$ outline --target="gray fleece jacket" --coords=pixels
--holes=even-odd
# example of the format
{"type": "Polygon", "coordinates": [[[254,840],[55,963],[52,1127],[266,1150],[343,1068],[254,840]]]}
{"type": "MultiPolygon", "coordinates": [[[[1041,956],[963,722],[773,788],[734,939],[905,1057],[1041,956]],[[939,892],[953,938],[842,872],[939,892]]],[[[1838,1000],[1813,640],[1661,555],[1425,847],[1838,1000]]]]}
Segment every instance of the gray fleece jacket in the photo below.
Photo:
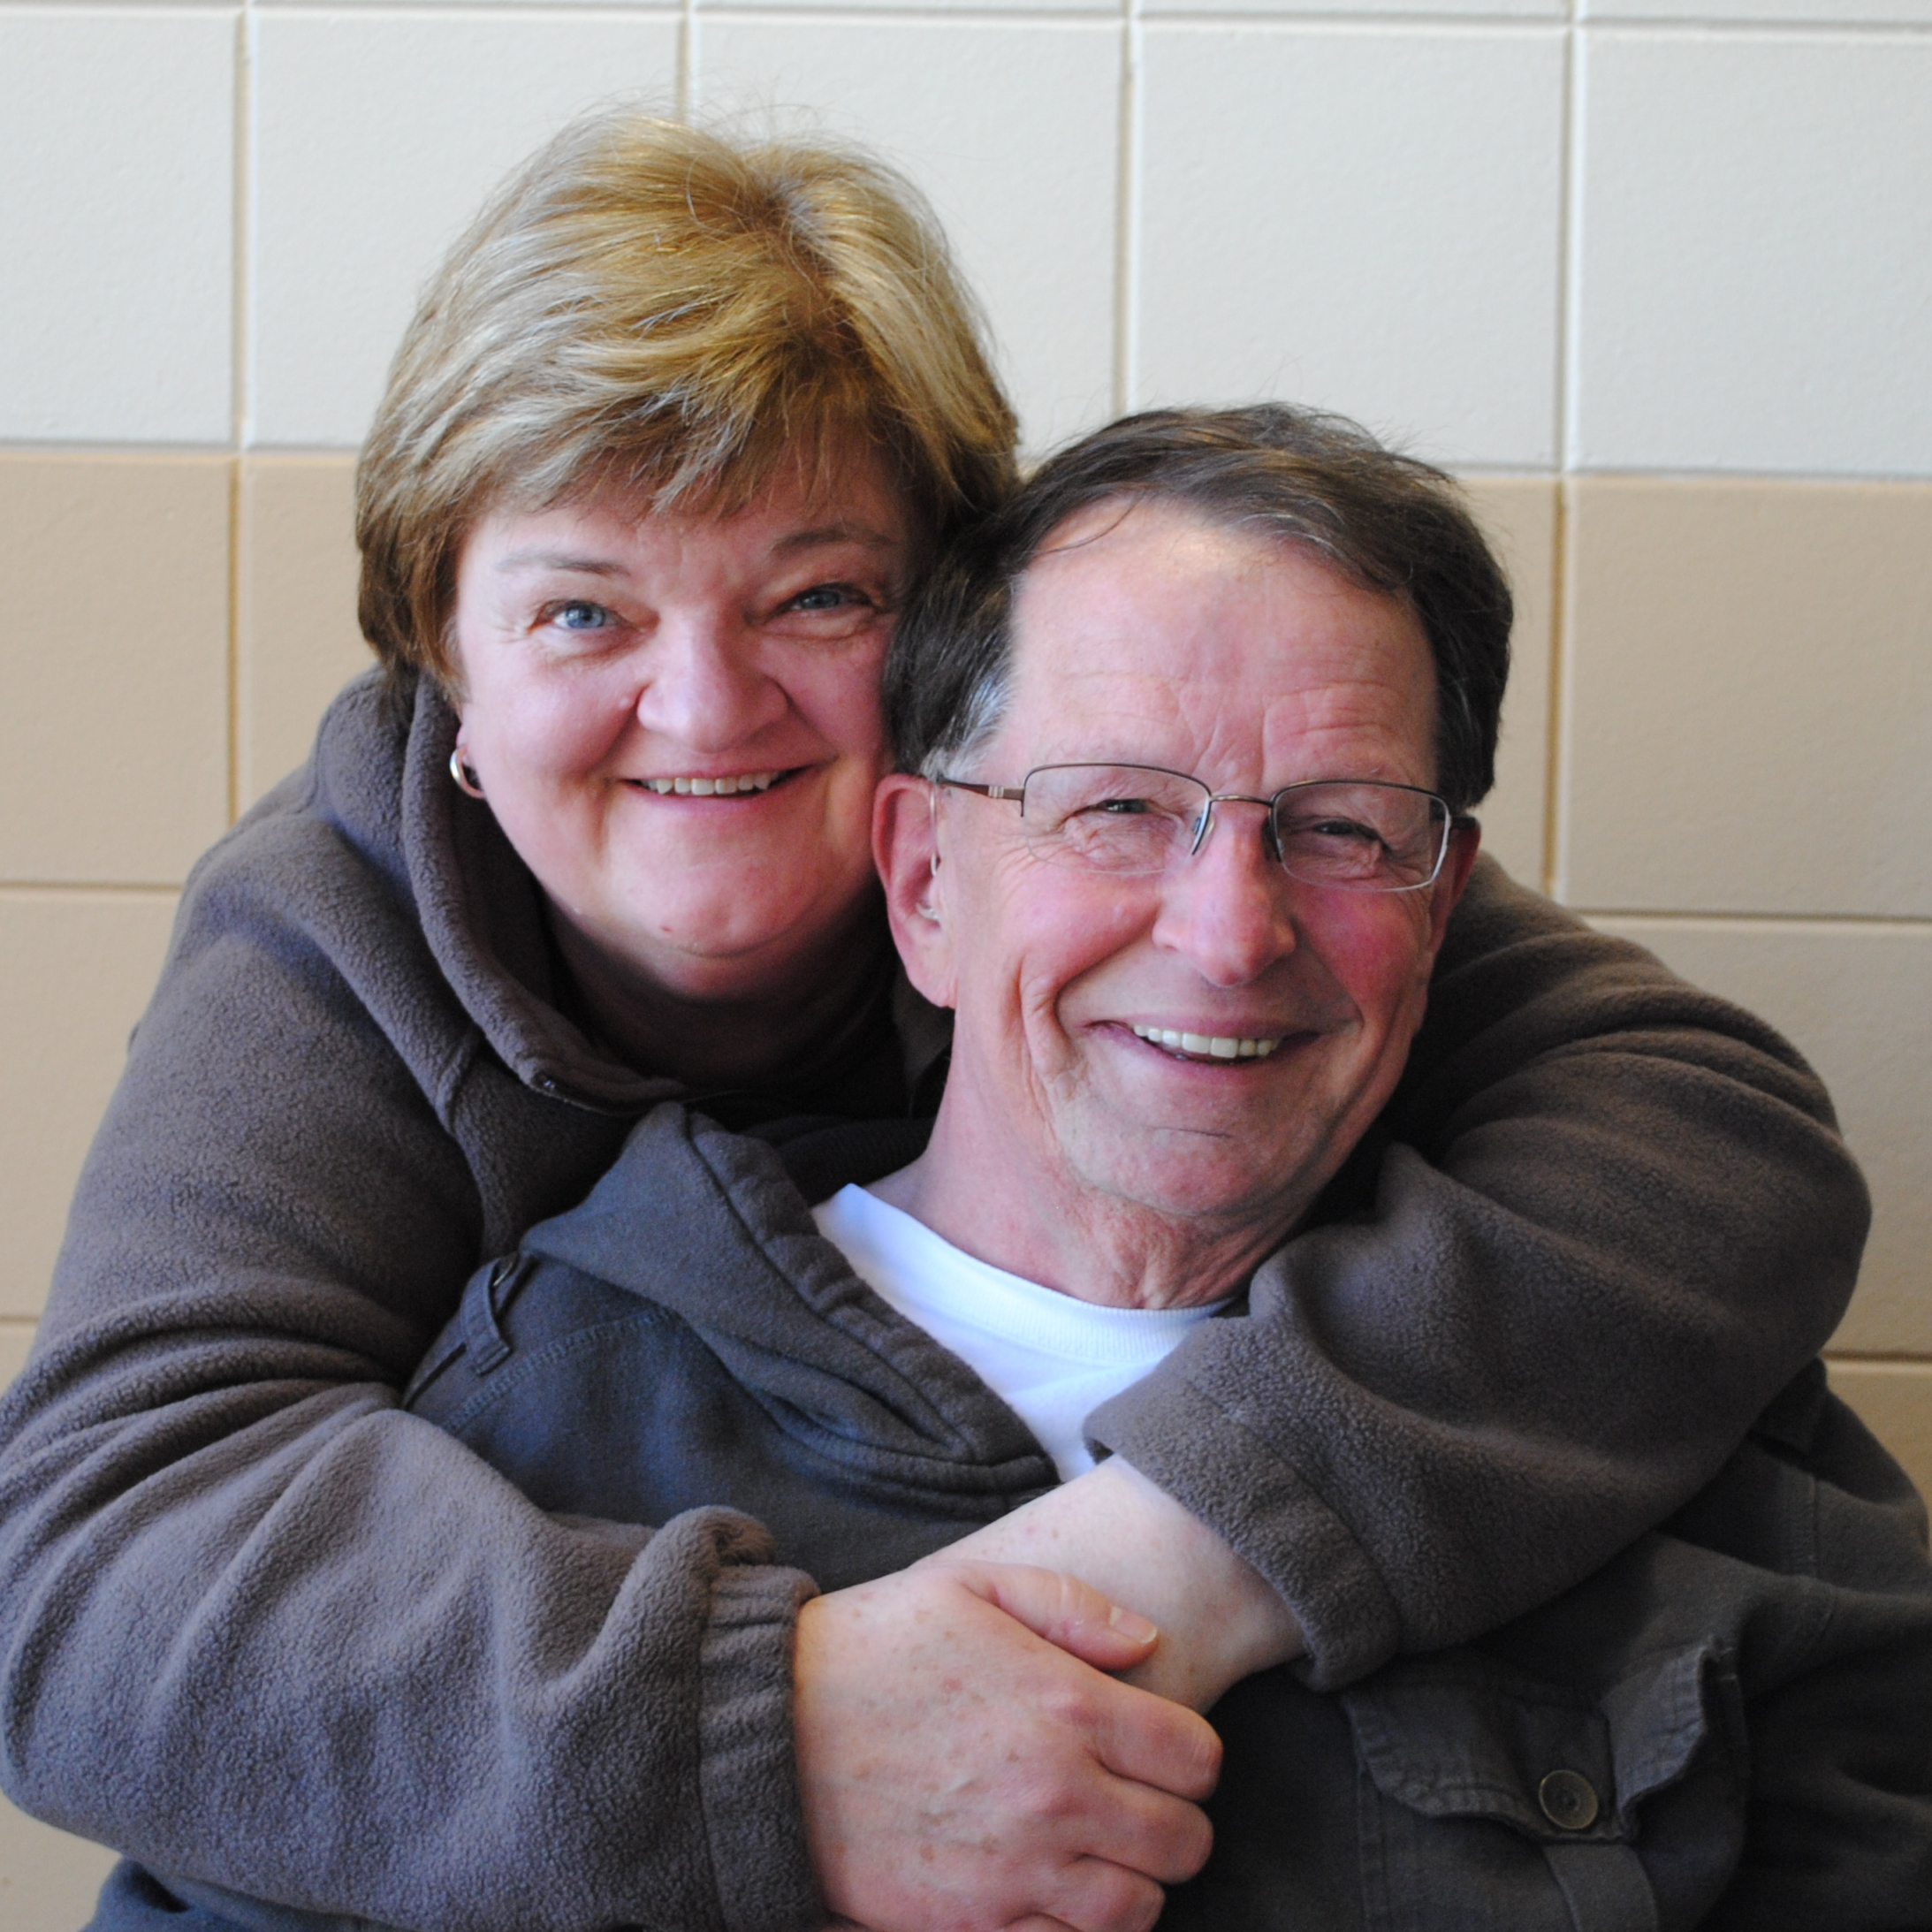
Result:
{"type": "MultiPolygon", "coordinates": [[[[453,1437],[399,1407],[400,1393],[478,1264],[585,1194],[644,1110],[681,1090],[610,1062],[574,1023],[535,886],[487,813],[448,784],[454,719],[427,688],[401,719],[364,679],[331,709],[309,764],[261,803],[195,870],[159,986],[86,1168],[34,1358],[0,1406],[0,1782],[26,1809],[181,1877],[401,1927],[515,1932],[609,1926],[778,1928],[799,1922],[810,1890],[776,1821],[729,1802],[744,1772],[786,1776],[788,1632],[804,1584],[734,1515],[689,1516],[656,1537],[546,1514],[453,1437]]],[[[1867,1204],[1815,1080],[1776,1035],[1517,888],[1491,866],[1479,872],[1439,962],[1430,1015],[1381,1134],[1337,1183],[1334,1221],[1284,1251],[1282,1297],[1245,1323],[1208,1323],[1098,1423],[1102,1438],[1215,1526],[1281,1587],[1304,1623],[1320,1687],[1484,1630],[1570,1586],[1710,1480],[1759,1409],[1829,1333],[1852,1283],[1867,1204]]],[[[774,1095],[696,1097],[718,1113],[880,1112],[877,1026],[774,1095]]],[[[921,1063],[917,1008],[900,1001],[899,1079],[921,1063]]]]}
{"type": "MultiPolygon", "coordinates": [[[[1552,1603],[1472,1643],[1396,1661],[1329,1696],[1277,1670],[1238,1684],[1212,1713],[1226,1747],[1209,1864],[1169,1898],[1162,1932],[1461,1932],[1899,1931],[1932,1925],[1932,1578],[1923,1510],[1905,1478],[1826,1388],[1816,1364],[1784,1390],[1715,1480],[1673,1518],[1552,1603]]],[[[803,1196],[879,1175],[917,1150],[836,1126],[769,1152],[670,1105],[653,1112],[582,1206],[530,1232],[520,1253],[475,1276],[406,1401],[467,1441],[544,1508],[634,1523],[678,1523],[734,1503],[769,1527],[774,1557],[838,1586],[905,1566],[1035,1492],[1053,1472],[1023,1423],[962,1363],[879,1300],[814,1229],[803,1196]]],[[[1228,1327],[1271,1319],[1292,1288],[1268,1261],[1228,1327]]],[[[744,1782],[735,1802],[772,1821],[796,1819],[790,1781],[744,1782]]],[[[1238,1509],[1248,1472],[1224,1468],[1220,1490],[1238,1509]]]]}

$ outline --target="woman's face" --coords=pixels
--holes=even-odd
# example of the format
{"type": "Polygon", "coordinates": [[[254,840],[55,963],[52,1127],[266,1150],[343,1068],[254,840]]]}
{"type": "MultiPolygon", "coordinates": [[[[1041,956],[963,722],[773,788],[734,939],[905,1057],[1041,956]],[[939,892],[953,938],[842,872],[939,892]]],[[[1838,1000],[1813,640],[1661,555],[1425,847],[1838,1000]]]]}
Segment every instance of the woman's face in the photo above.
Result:
{"type": "Polygon", "coordinates": [[[461,750],[503,829],[574,935],[612,963],[681,998],[753,998],[780,991],[842,938],[873,885],[869,840],[871,796],[887,761],[878,688],[883,658],[911,566],[909,520],[881,468],[870,460],[842,464],[837,482],[812,489],[807,464],[787,464],[745,511],[727,517],[643,513],[616,492],[532,513],[506,508],[479,521],[460,552],[453,628],[461,750]]]}

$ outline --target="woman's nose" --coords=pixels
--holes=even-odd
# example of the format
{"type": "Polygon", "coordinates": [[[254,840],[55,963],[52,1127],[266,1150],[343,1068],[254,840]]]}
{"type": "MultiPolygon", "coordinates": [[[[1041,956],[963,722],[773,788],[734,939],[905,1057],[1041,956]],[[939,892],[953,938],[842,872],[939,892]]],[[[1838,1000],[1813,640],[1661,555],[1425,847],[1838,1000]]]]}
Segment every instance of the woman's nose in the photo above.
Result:
{"type": "Polygon", "coordinates": [[[1162,880],[1160,909],[1152,933],[1155,943],[1182,954],[1212,985],[1247,985],[1295,949],[1297,940],[1289,909],[1291,884],[1268,843],[1266,808],[1238,801],[1216,802],[1202,843],[1192,856],[1162,880]]]}
{"type": "Polygon", "coordinates": [[[788,704],[784,690],[759,664],[754,641],[734,618],[717,612],[673,613],[662,618],[643,659],[644,678],[635,707],[640,724],[652,733],[697,751],[718,753],[740,746],[783,717],[788,704]]]}

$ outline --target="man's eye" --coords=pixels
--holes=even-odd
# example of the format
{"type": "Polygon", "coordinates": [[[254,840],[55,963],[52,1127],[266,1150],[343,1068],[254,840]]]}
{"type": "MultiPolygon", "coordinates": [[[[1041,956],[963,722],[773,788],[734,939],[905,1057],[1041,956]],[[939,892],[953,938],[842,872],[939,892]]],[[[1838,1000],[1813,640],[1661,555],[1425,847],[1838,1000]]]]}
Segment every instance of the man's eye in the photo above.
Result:
{"type": "Polygon", "coordinates": [[[1156,810],[1152,802],[1145,798],[1120,797],[1103,800],[1086,809],[1092,811],[1110,816],[1125,816],[1144,815],[1156,810]]]}

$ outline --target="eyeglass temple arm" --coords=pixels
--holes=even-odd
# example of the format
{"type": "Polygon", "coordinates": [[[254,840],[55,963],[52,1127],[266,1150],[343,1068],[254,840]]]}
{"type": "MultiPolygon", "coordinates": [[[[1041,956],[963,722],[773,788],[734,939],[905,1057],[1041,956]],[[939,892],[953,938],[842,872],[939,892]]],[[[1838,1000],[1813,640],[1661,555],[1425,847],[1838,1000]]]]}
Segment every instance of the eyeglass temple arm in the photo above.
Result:
{"type": "Polygon", "coordinates": [[[948,777],[940,777],[932,782],[941,787],[962,789],[997,800],[1024,801],[1024,787],[1000,786],[959,780],[948,777]]]}

